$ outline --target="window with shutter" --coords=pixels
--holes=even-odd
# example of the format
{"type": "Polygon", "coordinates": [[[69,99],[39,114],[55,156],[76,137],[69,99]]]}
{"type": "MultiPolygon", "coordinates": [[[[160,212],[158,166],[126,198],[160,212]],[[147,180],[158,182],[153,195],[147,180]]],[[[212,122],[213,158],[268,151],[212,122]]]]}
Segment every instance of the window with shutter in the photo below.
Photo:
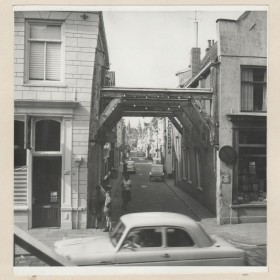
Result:
{"type": "Polygon", "coordinates": [[[27,53],[26,82],[33,83],[49,83],[62,82],[62,57],[63,59],[62,50],[63,43],[62,28],[62,24],[55,22],[42,22],[30,21],[27,25],[27,53]]]}

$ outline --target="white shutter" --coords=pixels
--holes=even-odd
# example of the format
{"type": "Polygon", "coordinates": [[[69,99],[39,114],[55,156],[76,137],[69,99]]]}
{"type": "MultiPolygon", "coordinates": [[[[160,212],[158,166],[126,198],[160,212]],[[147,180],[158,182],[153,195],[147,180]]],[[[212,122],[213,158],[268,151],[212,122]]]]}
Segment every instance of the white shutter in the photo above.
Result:
{"type": "Polygon", "coordinates": [[[44,80],[44,43],[42,42],[30,42],[29,64],[29,79],[32,80],[44,80]]]}
{"type": "Polygon", "coordinates": [[[57,81],[61,80],[60,79],[60,73],[61,53],[61,44],[59,43],[47,43],[46,50],[46,80],[57,81]]]}

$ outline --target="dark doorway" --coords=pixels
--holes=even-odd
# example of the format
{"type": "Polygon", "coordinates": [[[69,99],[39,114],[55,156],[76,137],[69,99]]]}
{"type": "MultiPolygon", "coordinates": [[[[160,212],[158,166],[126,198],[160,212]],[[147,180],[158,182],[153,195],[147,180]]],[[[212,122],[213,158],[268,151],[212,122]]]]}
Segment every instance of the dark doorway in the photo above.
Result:
{"type": "Polygon", "coordinates": [[[60,227],[60,211],[61,177],[61,156],[54,156],[52,157],[33,157],[33,186],[32,191],[33,197],[32,201],[33,205],[32,210],[32,220],[33,228],[40,227],[60,227]]]}

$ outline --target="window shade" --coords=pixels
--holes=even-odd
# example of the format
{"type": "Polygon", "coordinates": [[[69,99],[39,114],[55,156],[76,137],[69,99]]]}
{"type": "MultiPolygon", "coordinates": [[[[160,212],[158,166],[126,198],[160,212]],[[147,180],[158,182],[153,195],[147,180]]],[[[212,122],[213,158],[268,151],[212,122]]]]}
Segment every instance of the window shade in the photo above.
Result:
{"type": "Polygon", "coordinates": [[[29,42],[30,46],[29,53],[29,80],[54,81],[61,81],[61,25],[56,24],[34,23],[30,23],[29,42]]]}
{"type": "Polygon", "coordinates": [[[44,43],[42,42],[30,42],[29,64],[29,79],[34,80],[44,80],[44,43]]]}
{"type": "Polygon", "coordinates": [[[46,48],[46,80],[59,81],[60,79],[60,71],[61,51],[61,44],[59,43],[47,43],[46,48]]]}

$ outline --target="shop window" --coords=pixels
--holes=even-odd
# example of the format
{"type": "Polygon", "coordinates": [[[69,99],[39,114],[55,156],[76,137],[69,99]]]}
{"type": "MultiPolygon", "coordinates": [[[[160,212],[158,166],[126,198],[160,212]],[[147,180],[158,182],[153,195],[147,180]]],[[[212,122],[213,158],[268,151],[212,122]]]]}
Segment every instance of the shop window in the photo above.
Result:
{"type": "Polygon", "coordinates": [[[27,24],[27,51],[26,55],[27,59],[26,64],[26,82],[32,83],[36,83],[49,82],[47,83],[61,82],[62,80],[62,44],[63,43],[62,38],[62,24],[58,22],[43,22],[29,21],[27,24]]]}
{"type": "Polygon", "coordinates": [[[50,120],[40,120],[42,121],[37,121],[35,127],[35,150],[38,151],[60,151],[60,134],[61,126],[59,122],[58,121],[50,120]]]}
{"type": "Polygon", "coordinates": [[[266,90],[266,68],[248,68],[242,67],[241,70],[241,111],[267,111],[266,90]]]}
{"type": "Polygon", "coordinates": [[[24,146],[24,129],[25,129],[24,125],[24,121],[16,121],[18,120],[14,121],[14,166],[26,166],[26,150],[24,146]]]}
{"type": "Polygon", "coordinates": [[[244,131],[240,130],[239,133],[239,144],[238,151],[239,155],[238,170],[238,203],[247,203],[251,201],[266,201],[266,191],[267,193],[266,184],[266,133],[263,131],[244,131]]]}

